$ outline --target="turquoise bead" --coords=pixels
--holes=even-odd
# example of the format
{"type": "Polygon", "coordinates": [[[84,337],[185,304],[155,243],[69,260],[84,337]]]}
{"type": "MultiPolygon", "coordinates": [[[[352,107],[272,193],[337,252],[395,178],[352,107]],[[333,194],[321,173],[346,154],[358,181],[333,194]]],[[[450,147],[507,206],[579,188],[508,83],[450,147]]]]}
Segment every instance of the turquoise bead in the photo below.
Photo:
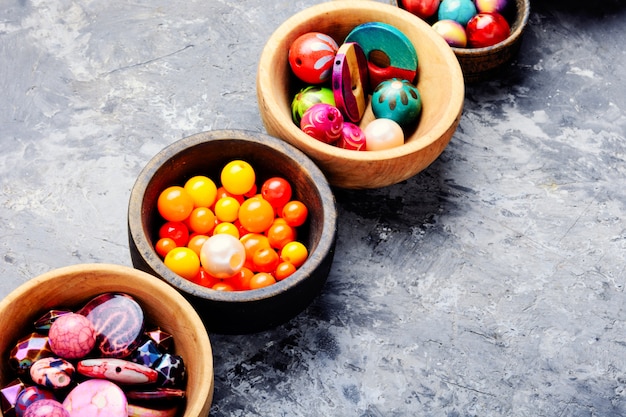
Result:
{"type": "Polygon", "coordinates": [[[372,96],[372,109],[376,118],[385,118],[393,120],[403,127],[404,127],[416,121],[421,112],[422,106],[421,97],[417,88],[407,80],[402,80],[396,78],[384,81],[377,86],[372,96]]]}

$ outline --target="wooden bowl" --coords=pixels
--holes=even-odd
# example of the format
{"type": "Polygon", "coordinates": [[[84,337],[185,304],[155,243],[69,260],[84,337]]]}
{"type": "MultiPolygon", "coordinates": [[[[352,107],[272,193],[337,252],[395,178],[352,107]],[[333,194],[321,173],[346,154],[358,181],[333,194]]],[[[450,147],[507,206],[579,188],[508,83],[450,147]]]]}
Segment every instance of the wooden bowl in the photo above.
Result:
{"type": "Polygon", "coordinates": [[[267,329],[289,320],[302,311],[320,292],[327,278],[333,258],[336,238],[336,209],[334,196],[323,174],[306,155],[283,141],[263,134],[232,130],[200,133],[175,142],[156,155],[141,172],[131,192],[128,214],[129,242],[133,264],[140,269],[160,277],[182,293],[197,310],[210,331],[227,334],[243,334],[267,329]],[[308,247],[309,257],[293,275],[268,287],[256,290],[231,292],[217,291],[200,286],[177,275],[166,267],[154,249],[160,225],[164,222],[158,212],[156,203],[160,192],[170,185],[182,185],[190,177],[201,174],[217,179],[223,166],[234,159],[244,159],[253,166],[257,174],[257,183],[272,176],[281,176],[291,181],[295,198],[305,202],[309,210],[309,220],[298,230],[298,238],[308,247]]]}
{"type": "Polygon", "coordinates": [[[530,11],[530,0],[515,0],[516,12],[511,18],[511,35],[505,40],[493,46],[481,48],[452,48],[459,61],[466,83],[473,83],[487,80],[498,75],[507,64],[509,64],[519,51],[520,46],[522,39],[524,30],[528,22],[530,11]]]}
{"type": "MultiPolygon", "coordinates": [[[[410,178],[430,165],[441,153],[449,142],[460,120],[464,97],[464,81],[457,59],[443,38],[421,19],[398,7],[373,1],[334,1],[317,5],[301,11],[284,22],[271,36],[264,47],[258,66],[257,81],[257,95],[261,116],[266,129],[271,135],[281,138],[302,150],[317,163],[327,176],[330,184],[344,188],[377,188],[397,183],[410,178]],[[387,23],[397,28],[409,38],[417,51],[419,62],[418,89],[422,98],[423,107],[418,126],[405,131],[405,144],[389,150],[371,151],[355,151],[343,149],[317,141],[303,132],[292,120],[290,104],[294,96],[302,86],[291,73],[288,61],[288,49],[296,38],[307,32],[318,31],[331,35],[340,45],[351,30],[358,25],[373,21],[387,23]]],[[[361,124],[362,128],[374,118],[369,105],[361,124]]]]}
{"type": "Polygon", "coordinates": [[[146,316],[146,322],[159,327],[174,336],[175,353],[183,357],[187,370],[186,409],[180,415],[186,417],[207,416],[211,406],[214,386],[213,361],[211,345],[205,327],[197,314],[189,303],[170,286],[148,274],[129,267],[104,264],[82,264],[53,270],[32,279],[21,285],[0,302],[0,326],[2,333],[0,340],[0,351],[4,358],[0,362],[0,386],[5,386],[14,379],[13,372],[9,368],[7,359],[12,348],[20,337],[27,335],[35,320],[53,308],[73,308],[81,306],[90,299],[100,294],[108,292],[121,292],[133,296],[142,307],[146,316]]]}

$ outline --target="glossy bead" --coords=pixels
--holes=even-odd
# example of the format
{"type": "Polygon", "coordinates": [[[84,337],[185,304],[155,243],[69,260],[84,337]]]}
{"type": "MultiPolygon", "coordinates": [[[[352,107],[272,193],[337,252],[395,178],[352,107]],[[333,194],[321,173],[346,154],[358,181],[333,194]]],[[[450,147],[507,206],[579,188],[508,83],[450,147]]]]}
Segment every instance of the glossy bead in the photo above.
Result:
{"type": "Polygon", "coordinates": [[[365,150],[366,138],[364,133],[362,129],[357,125],[349,122],[345,122],[342,129],[342,134],[340,139],[337,144],[338,147],[345,149],[360,151],[365,150]]]}
{"type": "Polygon", "coordinates": [[[155,408],[150,408],[142,405],[134,404],[128,404],[128,417],[172,417],[176,416],[179,407],[155,408]]]}
{"type": "Polygon", "coordinates": [[[129,358],[132,361],[139,364],[150,367],[154,366],[161,358],[163,354],[158,348],[156,344],[153,340],[147,340],[142,344],[133,352],[129,358]]]}
{"type": "Polygon", "coordinates": [[[335,100],[333,92],[330,88],[318,86],[309,86],[300,90],[294,97],[291,104],[293,122],[299,126],[303,114],[313,105],[323,103],[335,106],[335,100]]]}
{"type": "Polygon", "coordinates": [[[415,122],[421,112],[422,105],[421,98],[418,89],[407,80],[393,79],[383,82],[376,88],[372,96],[372,108],[374,115],[378,118],[384,118],[393,120],[403,127],[407,126],[415,122]]]}
{"type": "Polygon", "coordinates": [[[336,107],[325,104],[317,104],[308,109],[303,115],[300,126],[302,131],[308,135],[322,142],[330,144],[334,144],[341,136],[342,127],[344,122],[343,115],[336,107]]]}
{"type": "Polygon", "coordinates": [[[368,91],[373,91],[382,81],[392,78],[403,78],[415,83],[418,69],[418,57],[414,45],[405,34],[393,26],[382,22],[368,22],[357,26],[347,35],[344,43],[353,42],[359,44],[368,60],[369,86],[368,91]]]}
{"type": "Polygon", "coordinates": [[[63,315],[73,313],[69,310],[55,310],[57,309],[49,311],[41,317],[34,322],[34,326],[37,331],[43,333],[49,331],[52,324],[56,319],[63,315]]]}
{"type": "Polygon", "coordinates": [[[240,240],[229,234],[217,234],[209,238],[204,244],[201,249],[200,257],[203,268],[212,276],[222,279],[229,278],[237,274],[243,266],[245,261],[245,249],[240,240]]]}
{"type": "Polygon", "coordinates": [[[32,333],[18,340],[15,346],[10,352],[9,361],[10,365],[19,373],[27,373],[34,362],[42,358],[53,356],[55,355],[50,348],[48,336],[46,336],[36,333],[32,333]]]}
{"type": "Polygon", "coordinates": [[[186,393],[184,389],[173,388],[157,387],[157,388],[142,390],[132,390],[126,391],[126,395],[129,400],[157,402],[162,403],[171,403],[180,401],[186,397],[186,393]]]}
{"type": "Polygon", "coordinates": [[[86,316],[92,323],[96,332],[97,339],[96,346],[103,357],[127,357],[141,342],[144,329],[144,315],[141,306],[129,295],[118,293],[105,293],[90,300],[78,313],[86,316]]]}
{"type": "Polygon", "coordinates": [[[440,4],[440,0],[400,0],[399,5],[400,7],[421,18],[425,21],[436,14],[440,4]]]}
{"type": "Polygon", "coordinates": [[[76,369],[79,373],[85,376],[93,378],[102,378],[122,384],[147,384],[156,382],[158,378],[158,374],[155,370],[143,365],[122,359],[114,358],[99,358],[97,359],[85,359],[77,363],[76,369]]]}
{"type": "Polygon", "coordinates": [[[127,417],[127,410],[128,402],[122,390],[115,383],[102,379],[90,379],[78,385],[72,389],[63,402],[64,408],[69,411],[71,417],[127,417]]]}
{"type": "Polygon", "coordinates": [[[438,10],[438,20],[455,20],[463,26],[465,26],[470,19],[477,14],[477,10],[473,0],[442,0],[438,10]]]}
{"type": "Polygon", "coordinates": [[[70,413],[65,409],[61,403],[56,400],[52,399],[42,399],[31,404],[26,410],[23,417],[70,417],[70,413]]]}
{"type": "Polygon", "coordinates": [[[331,75],[333,60],[338,48],[336,41],[329,36],[318,32],[310,32],[299,36],[290,47],[288,55],[289,64],[294,74],[301,80],[310,84],[320,84],[329,80],[331,75]]]}
{"type": "Polygon", "coordinates": [[[332,89],[336,105],[346,120],[356,123],[361,120],[367,105],[367,89],[369,85],[368,65],[367,60],[362,48],[356,43],[344,43],[337,52],[333,66],[332,79],[332,89]]]}
{"type": "Polygon", "coordinates": [[[174,387],[180,385],[184,382],[186,375],[186,371],[183,359],[181,356],[170,354],[164,354],[160,362],[156,365],[155,370],[158,372],[160,385],[164,387],[174,387]]]}
{"type": "Polygon", "coordinates": [[[404,134],[402,129],[399,124],[392,120],[383,118],[379,119],[375,119],[366,126],[364,130],[366,137],[366,150],[369,151],[383,150],[401,146],[404,142],[404,134]]]}
{"type": "Polygon", "coordinates": [[[84,357],[94,348],[96,341],[96,333],[93,325],[88,318],[80,314],[71,313],[58,317],[52,324],[49,333],[49,341],[52,351],[57,355],[66,359],[76,359],[84,357]]]}
{"type": "MultiPolygon", "coordinates": [[[[27,409],[31,404],[35,402],[43,399],[47,399],[56,400],[56,398],[52,391],[36,386],[28,386],[20,393],[15,404],[15,413],[16,417],[23,417],[27,409]]],[[[6,412],[4,415],[7,416],[6,412]]]]}
{"type": "Polygon", "coordinates": [[[510,34],[510,28],[508,23],[504,17],[498,13],[479,13],[469,21],[466,28],[468,41],[468,45],[473,48],[480,48],[492,46],[507,39],[510,34]]]}
{"type": "Polygon", "coordinates": [[[514,8],[515,4],[515,0],[475,0],[476,9],[478,13],[489,13],[496,12],[504,16],[508,13],[514,8]]]}
{"type": "Polygon", "coordinates": [[[15,415],[15,407],[19,397],[26,387],[23,381],[18,378],[14,380],[5,386],[0,390],[0,409],[3,416],[10,416],[15,415]]]}
{"type": "Polygon", "coordinates": [[[37,384],[48,388],[57,389],[68,387],[72,382],[72,378],[74,374],[75,370],[74,366],[69,362],[61,358],[49,357],[47,358],[43,358],[35,362],[30,369],[30,375],[32,380],[37,384]]]}
{"type": "Polygon", "coordinates": [[[174,342],[174,338],[172,334],[168,333],[157,327],[153,329],[146,331],[146,336],[153,340],[160,351],[164,352],[168,352],[172,350],[174,342]]]}
{"type": "Polygon", "coordinates": [[[465,29],[461,24],[453,20],[447,19],[449,20],[440,20],[434,23],[432,27],[438,34],[442,36],[447,43],[452,47],[463,48],[467,46],[467,37],[465,29]]]}

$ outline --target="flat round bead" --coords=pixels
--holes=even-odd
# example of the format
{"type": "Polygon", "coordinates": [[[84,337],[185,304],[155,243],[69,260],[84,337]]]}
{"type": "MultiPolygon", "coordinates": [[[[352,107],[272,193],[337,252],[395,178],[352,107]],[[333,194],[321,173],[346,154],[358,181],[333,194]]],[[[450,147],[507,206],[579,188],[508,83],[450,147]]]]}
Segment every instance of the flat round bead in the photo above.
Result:
{"type": "Polygon", "coordinates": [[[70,313],[58,317],[52,324],[49,333],[49,340],[51,349],[54,353],[62,358],[69,359],[78,359],[84,357],[94,348],[96,341],[96,333],[92,322],[86,317],[80,314],[70,313]]]}
{"type": "Polygon", "coordinates": [[[55,400],[51,399],[42,399],[31,404],[26,410],[24,417],[71,417],[69,412],[65,409],[61,403],[55,400]]]}
{"type": "Polygon", "coordinates": [[[76,386],[67,396],[63,402],[63,406],[69,413],[70,417],[127,417],[127,412],[128,402],[122,390],[115,383],[102,379],[90,379],[76,386]]]}

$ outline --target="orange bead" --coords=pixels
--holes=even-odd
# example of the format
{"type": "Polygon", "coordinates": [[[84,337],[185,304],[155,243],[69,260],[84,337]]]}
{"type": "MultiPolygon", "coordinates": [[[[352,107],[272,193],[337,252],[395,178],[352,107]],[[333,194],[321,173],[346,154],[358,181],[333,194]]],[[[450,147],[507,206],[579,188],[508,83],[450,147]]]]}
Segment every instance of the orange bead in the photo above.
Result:
{"type": "Polygon", "coordinates": [[[263,288],[272,285],[276,282],[275,278],[269,273],[259,272],[252,277],[250,281],[250,288],[251,290],[263,288]]]}

